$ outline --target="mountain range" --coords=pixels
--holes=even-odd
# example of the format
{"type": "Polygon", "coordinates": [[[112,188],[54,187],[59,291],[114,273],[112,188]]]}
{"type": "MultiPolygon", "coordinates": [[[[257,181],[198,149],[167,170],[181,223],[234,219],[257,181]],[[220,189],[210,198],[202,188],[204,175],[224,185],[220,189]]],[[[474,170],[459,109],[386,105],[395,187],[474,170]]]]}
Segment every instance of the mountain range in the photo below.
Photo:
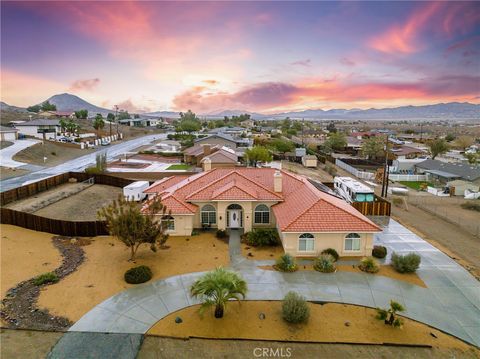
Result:
{"type": "MultiPolygon", "coordinates": [[[[455,120],[476,119],[480,120],[480,105],[468,103],[451,102],[430,105],[418,106],[404,106],[392,108],[385,108],[377,109],[373,108],[364,110],[360,109],[333,109],[329,110],[315,109],[278,113],[269,115],[241,110],[226,110],[201,114],[197,115],[201,117],[210,119],[227,117],[246,113],[250,114],[253,119],[284,119],[286,116],[294,119],[303,119],[348,120],[372,120],[376,119],[385,120],[419,119],[432,120],[455,120]]],[[[56,105],[58,111],[74,111],[82,109],[86,109],[91,113],[101,113],[103,116],[113,111],[111,110],[96,106],[74,95],[65,93],[55,95],[45,100],[56,105]]],[[[169,111],[157,111],[155,112],[143,113],[142,116],[149,117],[163,117],[178,118],[180,113],[169,111]]],[[[26,112],[24,108],[9,105],[1,101],[0,110],[14,112],[26,112]]]]}

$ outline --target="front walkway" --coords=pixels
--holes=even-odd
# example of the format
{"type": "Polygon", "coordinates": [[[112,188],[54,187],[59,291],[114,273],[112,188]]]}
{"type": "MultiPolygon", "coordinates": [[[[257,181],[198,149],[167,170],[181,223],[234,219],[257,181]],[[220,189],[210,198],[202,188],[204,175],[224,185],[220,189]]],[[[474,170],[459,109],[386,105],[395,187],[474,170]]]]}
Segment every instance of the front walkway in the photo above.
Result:
{"type": "Polygon", "coordinates": [[[27,165],[26,163],[20,162],[13,160],[13,156],[24,149],[34,145],[41,142],[39,140],[27,139],[21,140],[15,140],[12,145],[1,150],[0,151],[0,160],[1,166],[11,168],[16,168],[27,165]]]}
{"type": "MultiPolygon", "coordinates": [[[[388,247],[389,252],[418,252],[423,259],[418,274],[429,288],[424,288],[385,277],[360,273],[338,272],[331,274],[323,274],[312,271],[301,271],[293,273],[284,273],[259,269],[256,265],[264,263],[244,259],[236,249],[240,239],[240,232],[232,231],[230,235],[230,243],[232,247],[231,267],[241,273],[248,284],[247,300],[281,300],[288,291],[296,291],[305,296],[308,300],[362,305],[369,307],[386,307],[392,299],[404,304],[406,308],[405,316],[424,323],[456,336],[470,343],[480,346],[480,283],[454,261],[434,247],[395,221],[391,220],[382,233],[377,235],[375,239],[376,244],[382,244],[388,247]]],[[[189,273],[168,278],[132,288],[113,296],[94,308],[73,325],[69,331],[77,332],[130,333],[143,334],[159,320],[171,313],[199,303],[189,296],[189,287],[204,273],[189,273]]]]}

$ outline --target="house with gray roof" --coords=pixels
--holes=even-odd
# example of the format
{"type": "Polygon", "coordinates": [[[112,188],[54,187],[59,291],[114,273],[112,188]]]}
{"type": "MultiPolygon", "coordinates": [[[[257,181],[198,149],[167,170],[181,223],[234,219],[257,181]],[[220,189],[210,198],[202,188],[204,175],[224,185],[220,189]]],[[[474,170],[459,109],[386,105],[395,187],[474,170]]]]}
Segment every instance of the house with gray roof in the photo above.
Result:
{"type": "Polygon", "coordinates": [[[46,139],[56,139],[56,134],[61,132],[60,121],[55,119],[36,119],[34,120],[26,121],[21,123],[17,123],[13,126],[18,129],[20,134],[21,134],[38,138],[44,138],[44,134],[46,139]]]}
{"type": "Polygon", "coordinates": [[[472,164],[458,162],[454,163],[443,162],[436,160],[428,159],[419,163],[415,164],[416,173],[421,174],[426,174],[429,178],[436,179],[444,183],[459,179],[477,184],[480,184],[480,166],[472,164]]]}

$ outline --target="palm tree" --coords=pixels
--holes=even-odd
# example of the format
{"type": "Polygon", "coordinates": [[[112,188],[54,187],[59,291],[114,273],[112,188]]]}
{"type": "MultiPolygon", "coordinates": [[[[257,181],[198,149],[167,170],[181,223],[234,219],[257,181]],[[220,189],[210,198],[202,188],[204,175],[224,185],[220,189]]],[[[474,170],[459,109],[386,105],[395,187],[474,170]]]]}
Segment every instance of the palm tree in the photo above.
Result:
{"type": "Polygon", "coordinates": [[[201,312],[211,306],[215,306],[215,310],[214,314],[215,318],[222,318],[224,313],[225,306],[230,299],[235,299],[240,301],[240,295],[244,300],[247,290],[247,283],[236,273],[220,267],[212,271],[207,273],[195,282],[191,288],[191,296],[200,299],[203,303],[201,308],[201,312]]]}

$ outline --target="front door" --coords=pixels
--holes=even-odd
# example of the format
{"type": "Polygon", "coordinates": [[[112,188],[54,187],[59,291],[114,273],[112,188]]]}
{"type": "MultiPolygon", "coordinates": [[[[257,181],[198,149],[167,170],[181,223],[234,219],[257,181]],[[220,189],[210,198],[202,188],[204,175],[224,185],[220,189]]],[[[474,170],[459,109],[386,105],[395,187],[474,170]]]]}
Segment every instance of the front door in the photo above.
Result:
{"type": "Polygon", "coordinates": [[[241,226],[241,210],[229,210],[229,227],[232,228],[240,228],[241,226]]]}

